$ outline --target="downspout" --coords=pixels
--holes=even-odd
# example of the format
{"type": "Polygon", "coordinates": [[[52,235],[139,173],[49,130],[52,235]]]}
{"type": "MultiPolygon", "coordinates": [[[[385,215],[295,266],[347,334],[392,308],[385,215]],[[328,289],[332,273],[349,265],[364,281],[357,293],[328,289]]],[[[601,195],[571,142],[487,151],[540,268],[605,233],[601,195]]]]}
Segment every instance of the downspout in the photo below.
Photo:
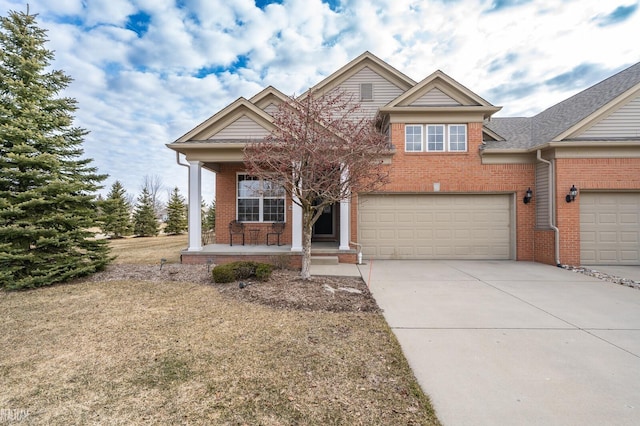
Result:
{"type": "MultiPolygon", "coordinates": [[[[189,165],[187,164],[181,163],[180,160],[179,156],[180,154],[177,150],[176,152],[176,163],[181,166],[185,167],[189,169],[189,165]]],[[[182,254],[180,257],[180,263],[182,263],[182,254]]],[[[190,194],[189,187],[188,187],[187,193],[190,194]]],[[[190,179],[188,179],[188,185],[190,185],[190,179]]]]}
{"type": "Polygon", "coordinates": [[[179,156],[180,154],[177,150],[176,152],[176,160],[177,164],[185,167],[189,168],[189,165],[187,164],[181,163],[180,160],[179,156]]]}
{"type": "Polygon", "coordinates": [[[546,160],[541,157],[541,150],[537,150],[537,161],[545,163],[549,166],[549,178],[548,180],[550,188],[549,193],[549,222],[550,226],[555,232],[555,261],[557,266],[560,267],[561,265],[559,256],[560,248],[560,233],[558,227],[554,224],[553,217],[554,217],[553,213],[555,209],[555,188],[553,176],[554,168],[554,164],[550,161],[546,160]]]}

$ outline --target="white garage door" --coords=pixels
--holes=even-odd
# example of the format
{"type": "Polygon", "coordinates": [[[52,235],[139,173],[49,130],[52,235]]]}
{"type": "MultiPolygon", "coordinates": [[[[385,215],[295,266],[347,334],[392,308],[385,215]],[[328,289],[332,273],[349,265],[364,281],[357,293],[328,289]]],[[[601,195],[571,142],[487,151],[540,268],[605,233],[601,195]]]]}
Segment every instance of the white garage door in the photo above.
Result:
{"type": "Polygon", "coordinates": [[[640,264],[640,193],[580,193],[580,221],[581,263],[585,265],[627,264],[636,265],[640,264]]]}
{"type": "Polygon", "coordinates": [[[511,195],[452,195],[448,194],[430,195],[420,195],[368,195],[360,197],[359,208],[359,241],[363,246],[363,254],[365,258],[385,259],[511,259],[511,195]]]}

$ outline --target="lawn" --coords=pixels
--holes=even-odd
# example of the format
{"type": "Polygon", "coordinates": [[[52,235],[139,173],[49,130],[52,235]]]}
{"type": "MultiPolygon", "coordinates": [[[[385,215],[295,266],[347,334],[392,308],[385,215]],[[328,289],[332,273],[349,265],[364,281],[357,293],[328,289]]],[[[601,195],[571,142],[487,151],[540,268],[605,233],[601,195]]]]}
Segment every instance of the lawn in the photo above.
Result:
{"type": "MultiPolygon", "coordinates": [[[[184,282],[123,281],[79,282],[22,292],[0,293],[0,377],[0,407],[5,415],[21,415],[25,424],[128,424],[279,425],[439,425],[427,399],[418,386],[383,316],[377,312],[339,313],[279,309],[225,298],[214,286],[184,282]]],[[[183,237],[161,237],[150,239],[127,239],[112,242],[119,262],[156,263],[161,256],[170,259],[175,248],[165,251],[164,245],[184,247],[183,237]]]]}

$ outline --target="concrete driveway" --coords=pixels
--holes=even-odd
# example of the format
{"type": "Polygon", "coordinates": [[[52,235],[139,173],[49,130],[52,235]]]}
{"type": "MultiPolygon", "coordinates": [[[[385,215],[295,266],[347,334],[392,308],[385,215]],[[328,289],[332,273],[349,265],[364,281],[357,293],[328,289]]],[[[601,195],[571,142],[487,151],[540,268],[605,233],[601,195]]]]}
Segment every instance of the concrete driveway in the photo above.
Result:
{"type": "Polygon", "coordinates": [[[396,336],[421,386],[431,398],[440,419],[445,425],[640,425],[640,291],[555,267],[535,263],[502,261],[374,261],[360,267],[363,278],[370,282],[371,290],[396,336]]]}

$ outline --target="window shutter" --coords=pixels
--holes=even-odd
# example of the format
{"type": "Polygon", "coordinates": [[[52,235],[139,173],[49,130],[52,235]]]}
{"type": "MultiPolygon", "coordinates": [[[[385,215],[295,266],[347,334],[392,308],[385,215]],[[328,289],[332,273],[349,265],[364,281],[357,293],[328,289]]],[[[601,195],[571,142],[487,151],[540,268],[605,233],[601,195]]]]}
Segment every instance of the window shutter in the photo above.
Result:
{"type": "Polygon", "coordinates": [[[361,83],[360,86],[360,100],[363,101],[372,101],[373,99],[373,84],[371,83],[361,83]]]}

